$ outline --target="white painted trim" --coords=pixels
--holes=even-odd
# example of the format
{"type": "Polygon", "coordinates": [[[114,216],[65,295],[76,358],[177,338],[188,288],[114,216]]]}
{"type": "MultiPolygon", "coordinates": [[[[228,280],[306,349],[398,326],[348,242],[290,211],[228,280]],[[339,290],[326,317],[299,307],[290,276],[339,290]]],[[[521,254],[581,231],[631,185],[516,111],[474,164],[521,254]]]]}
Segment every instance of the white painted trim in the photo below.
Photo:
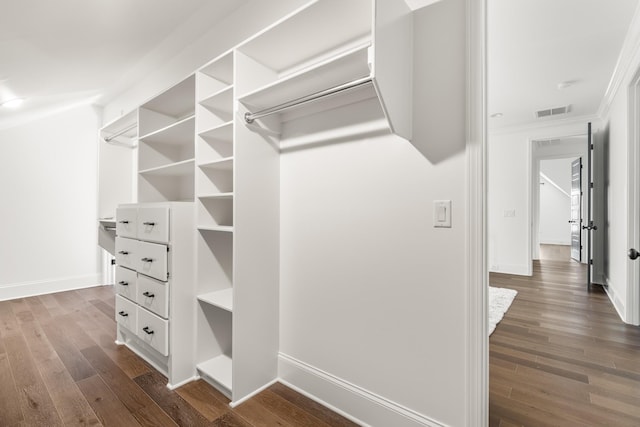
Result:
{"type": "Polygon", "coordinates": [[[608,116],[612,103],[620,89],[625,78],[634,62],[634,58],[640,50],[640,7],[637,7],[634,15],[632,19],[619,56],[616,63],[613,73],[597,112],[598,117],[603,119],[608,116]]]}
{"type": "Polygon", "coordinates": [[[624,303],[617,296],[614,290],[615,289],[610,283],[608,277],[604,277],[603,283],[605,283],[604,289],[611,302],[620,318],[623,322],[628,323],[625,319],[624,313],[626,311],[624,303]]]}
{"type": "Polygon", "coordinates": [[[504,264],[495,265],[491,266],[490,271],[492,272],[499,273],[516,275],[525,276],[531,276],[530,267],[529,265],[516,265],[504,264]]]}
{"type": "Polygon", "coordinates": [[[488,295],[489,279],[488,275],[487,198],[487,98],[486,92],[487,60],[487,0],[466,0],[467,24],[466,97],[467,101],[466,126],[467,201],[465,242],[466,246],[465,260],[466,314],[467,312],[466,326],[468,339],[466,347],[466,392],[464,408],[467,426],[487,426],[489,417],[489,352],[488,329],[488,295]]]}
{"type": "Polygon", "coordinates": [[[101,286],[103,281],[101,274],[97,274],[59,278],[44,280],[11,284],[5,285],[0,287],[0,301],[34,296],[72,290],[92,287],[101,286]]]}
{"type": "MultiPolygon", "coordinates": [[[[640,251],[640,129],[640,66],[639,66],[628,88],[628,126],[627,181],[628,185],[627,224],[627,248],[634,248],[640,251]]],[[[640,291],[638,287],[640,280],[640,260],[627,260],[627,287],[625,321],[634,325],[640,325],[640,291]]]]}
{"type": "Polygon", "coordinates": [[[276,378],[261,387],[241,398],[235,401],[229,402],[229,406],[233,408],[243,403],[249,399],[253,397],[278,382],[278,379],[276,378]]]}
{"type": "Polygon", "coordinates": [[[586,115],[582,116],[561,119],[557,119],[538,123],[532,123],[524,125],[493,129],[489,131],[489,135],[507,135],[513,133],[522,133],[544,129],[577,125],[592,122],[592,127],[600,127],[601,123],[601,117],[598,115],[586,115]]]}
{"type": "Polygon", "coordinates": [[[278,370],[281,382],[297,391],[303,390],[305,395],[361,425],[405,427],[429,426],[440,427],[444,425],[417,412],[347,381],[329,373],[280,352],[278,358],[278,370]]]}
{"type": "Polygon", "coordinates": [[[175,384],[173,384],[169,382],[167,384],[167,388],[170,390],[174,390],[188,383],[196,380],[200,378],[196,375],[194,375],[194,376],[179,382],[175,384]]]}

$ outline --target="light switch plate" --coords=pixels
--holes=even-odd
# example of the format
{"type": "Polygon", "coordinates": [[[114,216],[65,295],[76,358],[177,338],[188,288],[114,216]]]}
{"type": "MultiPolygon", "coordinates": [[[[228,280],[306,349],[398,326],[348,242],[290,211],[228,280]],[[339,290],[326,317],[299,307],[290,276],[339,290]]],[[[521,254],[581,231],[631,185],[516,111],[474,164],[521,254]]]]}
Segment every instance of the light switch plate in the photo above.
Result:
{"type": "Polygon", "coordinates": [[[433,225],[438,228],[451,228],[451,200],[434,200],[433,225]]]}

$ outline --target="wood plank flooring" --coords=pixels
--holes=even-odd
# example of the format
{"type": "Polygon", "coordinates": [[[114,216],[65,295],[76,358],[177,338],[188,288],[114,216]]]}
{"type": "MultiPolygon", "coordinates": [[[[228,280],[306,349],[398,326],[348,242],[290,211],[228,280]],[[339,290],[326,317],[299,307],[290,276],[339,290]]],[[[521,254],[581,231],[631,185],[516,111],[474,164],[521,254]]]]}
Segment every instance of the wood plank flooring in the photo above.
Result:
{"type": "Polygon", "coordinates": [[[234,409],[228,407],[229,400],[202,380],[187,384],[173,391],[166,389],[167,379],[127,348],[115,345],[114,291],[111,285],[0,302],[0,426],[113,426],[117,427],[140,426],[216,426],[239,427],[276,426],[357,426],[354,423],[280,384],[276,384],[234,409]]]}
{"type": "Polygon", "coordinates": [[[585,286],[586,266],[575,262],[543,260],[534,262],[533,277],[491,274],[490,283],[494,286],[515,289],[519,292],[511,307],[490,338],[490,426],[640,426],[640,328],[623,324],[603,290],[597,286],[585,286]]]}

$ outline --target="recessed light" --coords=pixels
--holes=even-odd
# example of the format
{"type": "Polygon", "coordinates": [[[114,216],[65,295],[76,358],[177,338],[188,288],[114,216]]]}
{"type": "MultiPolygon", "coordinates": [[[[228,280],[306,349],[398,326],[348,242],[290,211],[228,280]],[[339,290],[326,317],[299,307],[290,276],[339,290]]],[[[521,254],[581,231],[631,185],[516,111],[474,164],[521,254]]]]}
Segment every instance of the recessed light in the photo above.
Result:
{"type": "Polygon", "coordinates": [[[1,103],[0,106],[8,108],[16,108],[23,104],[25,100],[22,98],[15,98],[1,103]]]}
{"type": "Polygon", "coordinates": [[[495,113],[490,115],[491,118],[498,118],[503,117],[503,113],[495,113]]]}

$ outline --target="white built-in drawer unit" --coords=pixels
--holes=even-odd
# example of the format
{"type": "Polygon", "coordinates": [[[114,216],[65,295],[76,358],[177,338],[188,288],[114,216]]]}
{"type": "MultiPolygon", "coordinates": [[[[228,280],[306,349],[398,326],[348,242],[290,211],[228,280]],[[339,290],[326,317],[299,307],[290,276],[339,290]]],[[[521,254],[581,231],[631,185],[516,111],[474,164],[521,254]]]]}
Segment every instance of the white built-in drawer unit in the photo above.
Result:
{"type": "Polygon", "coordinates": [[[139,306],[137,306],[137,334],[140,339],[164,356],[169,356],[169,321],[158,316],[139,306]]]}
{"type": "Polygon", "coordinates": [[[135,301],[141,306],[151,311],[164,318],[168,318],[169,312],[169,293],[168,284],[165,282],[159,281],[141,274],[137,278],[137,288],[135,301]]]}
{"type": "Polygon", "coordinates": [[[131,331],[135,331],[137,327],[137,307],[135,303],[119,295],[116,295],[115,302],[115,308],[116,312],[115,314],[116,322],[120,325],[131,331]]]}
{"type": "Polygon", "coordinates": [[[125,235],[116,235],[116,287],[118,295],[116,296],[117,342],[130,347],[168,377],[170,388],[196,378],[194,357],[195,339],[193,320],[195,289],[193,266],[194,252],[194,211],[193,202],[161,202],[153,203],[120,205],[116,211],[117,233],[121,230],[125,235]]]}
{"type": "Polygon", "coordinates": [[[137,295],[136,288],[137,290],[137,273],[133,270],[118,265],[116,268],[116,290],[118,294],[129,299],[130,300],[135,302],[137,295]]]}

